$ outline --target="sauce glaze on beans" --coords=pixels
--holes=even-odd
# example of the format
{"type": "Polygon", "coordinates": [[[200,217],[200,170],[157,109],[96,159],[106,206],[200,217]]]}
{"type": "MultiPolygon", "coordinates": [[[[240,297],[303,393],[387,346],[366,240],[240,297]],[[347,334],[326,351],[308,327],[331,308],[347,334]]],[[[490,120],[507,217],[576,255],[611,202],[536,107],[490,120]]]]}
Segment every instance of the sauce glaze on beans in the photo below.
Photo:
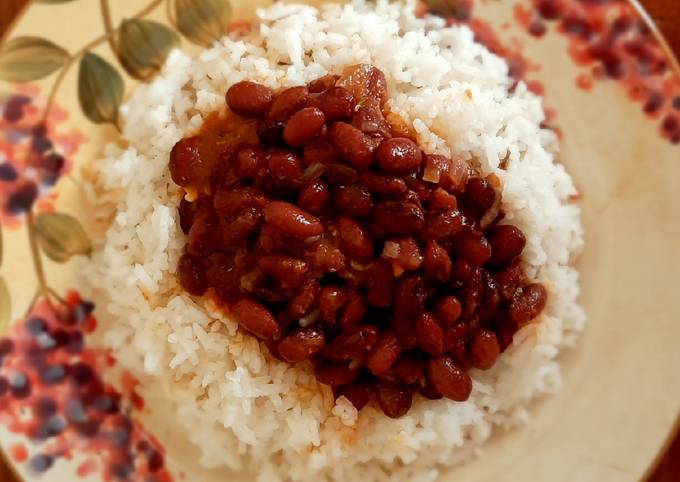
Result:
{"type": "Polygon", "coordinates": [[[395,125],[396,116],[386,111],[387,87],[383,73],[369,65],[349,66],[341,76],[329,76],[276,93],[250,81],[234,85],[227,94],[227,117],[209,116],[199,134],[179,141],[170,155],[171,177],[187,194],[179,206],[180,226],[187,236],[186,250],[178,265],[178,277],[185,290],[193,296],[210,296],[239,322],[242,329],[264,341],[273,356],[290,363],[313,363],[317,379],[360,409],[372,400],[391,418],[407,414],[416,393],[428,399],[466,400],[473,389],[469,369],[489,369],[510,344],[517,329],[539,316],[547,301],[546,287],[526,279],[519,262],[527,239],[517,227],[504,223],[496,180],[480,178],[464,161],[423,152],[405,125],[395,125]]]}

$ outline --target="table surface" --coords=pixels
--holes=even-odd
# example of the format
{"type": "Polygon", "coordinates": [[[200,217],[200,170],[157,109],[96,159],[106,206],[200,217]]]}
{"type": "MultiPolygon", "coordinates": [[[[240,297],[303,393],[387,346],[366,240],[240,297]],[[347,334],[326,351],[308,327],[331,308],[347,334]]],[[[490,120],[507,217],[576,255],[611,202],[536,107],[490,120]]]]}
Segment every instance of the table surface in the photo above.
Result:
{"type": "MultiPolygon", "coordinates": [[[[680,59],[680,0],[639,0],[649,13],[664,34],[670,46],[680,59]]],[[[680,472],[680,433],[660,463],[655,473],[648,482],[678,482],[680,472]]],[[[31,0],[0,0],[0,37],[4,33],[18,13],[31,0]]],[[[13,482],[15,480],[0,459],[0,481],[13,482]]]]}

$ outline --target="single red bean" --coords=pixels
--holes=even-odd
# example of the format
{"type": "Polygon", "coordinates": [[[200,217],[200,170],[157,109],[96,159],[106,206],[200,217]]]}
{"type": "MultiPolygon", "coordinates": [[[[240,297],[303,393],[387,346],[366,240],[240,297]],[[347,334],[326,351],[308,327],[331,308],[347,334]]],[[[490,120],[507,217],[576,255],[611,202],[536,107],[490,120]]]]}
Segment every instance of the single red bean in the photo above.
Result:
{"type": "Polygon", "coordinates": [[[402,276],[397,283],[394,295],[394,313],[396,317],[404,319],[414,319],[423,312],[426,298],[425,286],[423,280],[420,276],[414,274],[410,275],[402,276]]]}
{"type": "Polygon", "coordinates": [[[301,147],[320,135],[325,123],[325,118],[324,114],[320,109],[313,107],[309,107],[296,112],[289,120],[284,130],[284,139],[290,146],[297,147],[301,147]]]}
{"type": "Polygon", "coordinates": [[[451,295],[442,297],[438,300],[435,306],[435,314],[441,325],[446,327],[451,326],[459,320],[462,312],[462,307],[460,301],[454,296],[451,295]]]}
{"type": "Polygon", "coordinates": [[[500,325],[496,327],[495,331],[499,344],[501,353],[505,351],[513,342],[514,335],[518,330],[519,326],[514,320],[507,318],[500,325]]]}
{"type": "Polygon", "coordinates": [[[445,249],[436,241],[431,240],[427,242],[424,257],[424,263],[423,265],[426,277],[433,279],[442,283],[446,282],[450,278],[452,262],[445,249]]]}
{"type": "Polygon", "coordinates": [[[321,288],[317,280],[313,279],[307,279],[295,296],[291,302],[290,307],[290,315],[295,318],[300,318],[308,314],[317,301],[321,288]]]}
{"type": "Polygon", "coordinates": [[[236,113],[245,116],[258,116],[262,115],[268,111],[272,103],[273,95],[271,89],[263,85],[249,81],[242,81],[231,86],[228,90],[226,96],[226,102],[230,109],[236,113]]]}
{"type": "Polygon", "coordinates": [[[235,186],[237,187],[221,189],[214,194],[213,201],[214,208],[222,214],[228,216],[236,215],[251,207],[258,209],[263,209],[267,202],[267,198],[256,188],[252,186],[235,186]]]}
{"type": "Polygon", "coordinates": [[[261,225],[263,220],[263,215],[260,209],[249,207],[242,211],[229,225],[222,225],[220,243],[223,250],[232,251],[237,244],[245,240],[255,233],[261,225]]]}
{"type": "Polygon", "coordinates": [[[320,109],[324,114],[328,122],[337,121],[347,119],[352,116],[356,104],[355,99],[352,93],[341,87],[332,87],[315,97],[310,101],[309,105],[320,109]]]}
{"type": "Polygon", "coordinates": [[[362,184],[367,187],[370,192],[384,196],[395,197],[402,196],[407,190],[406,182],[401,178],[375,172],[367,171],[360,174],[359,179],[362,184]]]}
{"type": "Polygon", "coordinates": [[[283,255],[270,255],[261,257],[258,261],[258,265],[261,270],[279,281],[285,288],[297,288],[304,282],[308,271],[307,263],[300,259],[283,255]]]}
{"type": "Polygon", "coordinates": [[[240,326],[257,337],[265,340],[278,338],[280,335],[280,330],[276,320],[269,310],[259,303],[248,299],[242,299],[232,306],[231,311],[240,326]]]}
{"type": "Polygon", "coordinates": [[[343,306],[346,300],[346,293],[344,289],[334,285],[329,285],[322,288],[319,297],[319,306],[321,317],[325,322],[331,325],[334,325],[336,321],[336,314],[341,307],[343,306]]]}
{"type": "Polygon", "coordinates": [[[187,236],[187,244],[189,251],[199,255],[204,254],[214,246],[215,237],[219,227],[219,219],[217,214],[209,205],[199,210],[195,217],[194,221],[187,236]]]}
{"type": "Polygon", "coordinates": [[[313,236],[317,236],[323,233],[324,229],[323,225],[319,219],[294,205],[283,201],[273,201],[264,208],[265,222],[283,233],[302,239],[313,236]]]}
{"type": "Polygon", "coordinates": [[[371,353],[366,362],[366,367],[375,375],[382,375],[388,372],[401,353],[401,347],[394,333],[388,331],[385,332],[372,353],[371,353]]]}
{"type": "Polygon", "coordinates": [[[309,92],[306,86],[296,86],[284,90],[273,99],[270,110],[268,114],[268,118],[273,121],[287,121],[292,115],[301,110],[306,106],[309,99],[309,92]]]}
{"type": "Polygon", "coordinates": [[[417,347],[418,345],[415,323],[415,319],[408,318],[401,316],[397,316],[392,321],[392,328],[399,341],[401,347],[405,350],[409,350],[417,347]]]}
{"type": "Polygon", "coordinates": [[[488,235],[488,238],[492,254],[489,260],[489,264],[495,267],[509,265],[521,254],[526,244],[526,239],[522,231],[517,227],[510,225],[499,225],[492,229],[488,235]]]}
{"type": "Polygon", "coordinates": [[[424,154],[424,163],[422,179],[427,182],[441,185],[442,190],[449,189],[450,186],[445,186],[442,178],[450,171],[451,165],[451,159],[440,155],[424,154]]]}
{"type": "Polygon", "coordinates": [[[439,210],[429,211],[427,214],[426,231],[428,236],[438,240],[446,240],[460,233],[463,229],[463,216],[455,209],[448,209],[444,210],[439,210]]]}
{"type": "Polygon", "coordinates": [[[460,285],[468,280],[473,270],[472,266],[469,262],[462,258],[456,258],[452,263],[452,280],[456,283],[460,283],[460,285]]]}
{"type": "Polygon", "coordinates": [[[178,186],[187,187],[202,180],[202,173],[205,169],[199,149],[199,141],[198,137],[183,138],[175,144],[171,151],[169,161],[169,169],[173,180],[178,186]]]}
{"type": "Polygon", "coordinates": [[[513,320],[520,324],[528,322],[535,318],[542,312],[546,305],[547,299],[547,292],[544,286],[539,283],[533,283],[523,288],[521,293],[514,298],[510,304],[509,313],[513,320]]]}
{"type": "Polygon", "coordinates": [[[302,208],[314,214],[318,214],[322,211],[330,196],[330,191],[323,181],[318,180],[307,183],[300,193],[298,200],[298,205],[302,208]]]}
{"type": "Polygon", "coordinates": [[[441,355],[444,351],[444,334],[443,330],[431,313],[423,312],[418,318],[416,325],[416,333],[419,346],[427,353],[433,356],[441,355]]]}
{"type": "Polygon", "coordinates": [[[377,148],[377,156],[380,166],[389,173],[401,175],[406,175],[418,171],[422,162],[422,152],[416,143],[406,138],[393,138],[383,141],[377,148]]]}
{"type": "Polygon", "coordinates": [[[202,296],[207,289],[207,281],[203,267],[200,259],[193,256],[187,253],[185,253],[180,259],[178,265],[178,272],[180,283],[185,290],[190,294],[196,296],[202,296]]]}
{"type": "Polygon", "coordinates": [[[188,234],[194,222],[194,218],[199,210],[200,202],[191,202],[187,201],[184,197],[182,197],[178,210],[180,226],[184,234],[188,234]]]}
{"type": "Polygon", "coordinates": [[[398,418],[406,414],[412,406],[412,389],[406,386],[400,384],[383,381],[378,383],[377,395],[378,401],[384,413],[391,418],[398,418]]]}
{"type": "Polygon", "coordinates": [[[309,83],[308,88],[310,93],[320,93],[325,91],[329,89],[335,85],[340,76],[336,75],[326,75],[309,83]]]}
{"type": "Polygon", "coordinates": [[[373,206],[373,201],[370,192],[363,186],[354,184],[356,185],[340,186],[337,190],[335,200],[336,205],[346,212],[353,216],[366,216],[370,213],[373,206]]]}
{"type": "Polygon", "coordinates": [[[491,256],[491,247],[485,237],[471,232],[464,232],[456,237],[454,243],[455,252],[474,266],[482,266],[488,261],[491,256]]]}
{"type": "Polygon", "coordinates": [[[282,339],[278,345],[278,354],[285,360],[291,363],[300,362],[310,357],[322,349],[325,344],[325,339],[323,331],[315,327],[299,328],[288,336],[282,339]]]}
{"type": "Polygon", "coordinates": [[[465,340],[464,338],[468,330],[467,324],[464,322],[460,322],[455,325],[444,330],[444,351],[447,353],[464,354],[465,344],[465,340]],[[462,352],[458,351],[460,342],[462,345],[462,352]]]}
{"type": "Polygon", "coordinates": [[[273,149],[269,156],[268,165],[271,176],[278,182],[295,184],[300,182],[302,174],[302,163],[296,154],[284,149],[273,149]]]}
{"type": "Polygon", "coordinates": [[[256,146],[254,147],[247,146],[240,149],[236,155],[236,167],[238,175],[241,179],[254,180],[262,176],[267,165],[267,160],[265,154],[261,148],[256,146]]]}
{"type": "Polygon", "coordinates": [[[423,228],[425,224],[425,217],[421,208],[412,203],[396,201],[387,201],[376,204],[373,213],[373,218],[374,222],[379,229],[386,234],[418,234],[423,228]]]}
{"type": "Polygon", "coordinates": [[[465,319],[471,317],[477,310],[481,302],[484,289],[482,272],[480,268],[474,268],[460,293],[460,298],[463,308],[462,317],[465,319]]]}
{"type": "Polygon", "coordinates": [[[372,383],[365,381],[359,381],[343,387],[342,388],[339,395],[347,398],[357,410],[360,410],[368,404],[372,397],[374,392],[374,386],[372,383]]]}
{"type": "Polygon", "coordinates": [[[476,332],[471,339],[468,351],[468,361],[471,366],[479,369],[486,370],[492,367],[500,354],[500,346],[496,334],[492,331],[483,329],[476,332]]]}
{"type": "Polygon", "coordinates": [[[483,300],[478,315],[484,319],[493,316],[501,300],[499,287],[493,275],[486,270],[482,270],[483,296],[483,300]]]}
{"type": "Polygon", "coordinates": [[[373,164],[375,157],[375,152],[377,145],[376,141],[367,136],[362,132],[351,125],[343,122],[336,122],[331,127],[329,131],[329,135],[335,149],[354,166],[360,169],[367,169],[373,164]]]}
{"type": "Polygon", "coordinates": [[[425,363],[424,358],[419,356],[414,352],[406,352],[400,356],[393,366],[393,370],[398,379],[402,382],[408,385],[412,385],[421,379],[425,369],[425,363]]]}
{"type": "Polygon", "coordinates": [[[496,195],[495,190],[487,180],[477,177],[476,177],[469,180],[466,186],[464,197],[466,204],[477,218],[481,218],[486,211],[493,205],[496,195]]]}
{"type": "Polygon", "coordinates": [[[457,361],[463,365],[466,361],[466,352],[467,344],[465,338],[460,338],[462,337],[455,338],[453,333],[453,329],[449,329],[448,338],[447,340],[445,335],[446,352],[451,356],[457,361]]]}
{"type": "Polygon", "coordinates": [[[341,313],[339,319],[339,323],[342,330],[347,330],[361,323],[366,313],[366,306],[364,298],[362,295],[354,291],[347,293],[347,300],[345,304],[341,309],[341,313]]]}
{"type": "Polygon", "coordinates": [[[369,325],[362,325],[353,327],[337,336],[323,351],[323,354],[326,358],[338,360],[363,360],[368,354],[372,352],[378,343],[380,336],[380,332],[376,327],[369,325]]]}
{"type": "Polygon", "coordinates": [[[367,299],[368,304],[375,307],[388,307],[392,300],[392,293],[394,281],[393,272],[385,260],[376,260],[371,265],[367,271],[366,283],[367,299]]]}
{"type": "Polygon", "coordinates": [[[387,100],[387,82],[384,74],[381,70],[370,64],[357,64],[346,68],[336,84],[349,90],[354,94],[358,104],[365,105],[376,105],[381,108],[387,100]]]}
{"type": "Polygon", "coordinates": [[[374,250],[372,239],[365,229],[356,221],[350,218],[342,217],[338,221],[338,229],[343,249],[349,256],[363,263],[367,263],[373,258],[374,250]]]}
{"type": "Polygon", "coordinates": [[[525,279],[519,261],[517,261],[501,271],[496,272],[494,275],[499,288],[501,298],[505,301],[511,301],[519,289],[524,283],[525,279]]]}
{"type": "Polygon", "coordinates": [[[359,374],[358,370],[350,368],[349,363],[324,361],[317,366],[315,370],[315,376],[319,382],[336,387],[348,384],[357,379],[359,374]]]}
{"type": "Polygon", "coordinates": [[[464,401],[468,399],[472,390],[472,382],[470,377],[463,367],[454,361],[449,356],[444,355],[429,359],[427,374],[429,380],[437,391],[445,397],[455,401],[464,401]]]}
{"type": "Polygon", "coordinates": [[[443,396],[432,384],[428,378],[423,379],[419,388],[419,393],[425,398],[429,400],[439,400],[443,398],[443,396]]]}
{"type": "Polygon", "coordinates": [[[450,194],[441,188],[436,188],[432,193],[429,200],[429,209],[432,210],[442,211],[440,210],[447,211],[456,210],[457,206],[457,199],[454,195],[450,194]]]}

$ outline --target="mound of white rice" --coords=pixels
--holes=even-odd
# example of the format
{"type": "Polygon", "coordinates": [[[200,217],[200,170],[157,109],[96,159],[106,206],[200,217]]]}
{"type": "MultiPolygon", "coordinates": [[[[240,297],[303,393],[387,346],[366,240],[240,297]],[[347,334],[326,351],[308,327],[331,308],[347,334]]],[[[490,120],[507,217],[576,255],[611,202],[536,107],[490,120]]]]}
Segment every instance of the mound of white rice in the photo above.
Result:
{"type": "Polygon", "coordinates": [[[102,342],[113,348],[122,365],[142,380],[143,394],[151,406],[168,403],[176,414],[171,423],[200,449],[202,465],[252,471],[260,481],[354,480],[379,481],[435,480],[439,469],[471,456],[490,435],[494,425],[510,426],[528,419],[527,405],[535,396],[556,391],[562,383],[556,358],[561,348],[571,344],[584,323],[584,315],[577,304],[578,274],[569,264],[582,242],[579,209],[568,199],[577,192],[562,166],[554,163],[556,135],[539,127],[544,118],[541,101],[521,83],[511,95],[507,64],[475,41],[467,27],[446,28],[439,18],[414,18],[414,4],[398,5],[380,1],[370,6],[359,0],[348,6],[331,5],[320,8],[279,4],[258,13],[262,23],[245,37],[226,39],[194,60],[179,52],[172,53],[162,75],[148,85],[139,87],[123,111],[128,148],[107,147],[106,159],[93,164],[92,183],[101,218],[110,221],[93,257],[81,268],[99,308],[102,342]],[[278,88],[301,84],[356,63],[372,63],[384,71],[390,88],[389,107],[414,126],[424,150],[471,159],[484,174],[495,173],[503,180],[503,202],[508,219],[526,233],[525,269],[549,288],[549,305],[539,322],[523,329],[492,371],[473,373],[474,386],[471,398],[463,403],[417,399],[408,415],[394,421],[370,406],[359,413],[343,397],[335,403],[329,389],[317,383],[308,367],[295,367],[273,360],[254,338],[239,331],[235,323],[179,290],[174,271],[185,241],[177,220],[178,191],[167,169],[169,151],[178,139],[199,129],[206,114],[225,110],[224,93],[231,84],[247,78],[278,88]]]}

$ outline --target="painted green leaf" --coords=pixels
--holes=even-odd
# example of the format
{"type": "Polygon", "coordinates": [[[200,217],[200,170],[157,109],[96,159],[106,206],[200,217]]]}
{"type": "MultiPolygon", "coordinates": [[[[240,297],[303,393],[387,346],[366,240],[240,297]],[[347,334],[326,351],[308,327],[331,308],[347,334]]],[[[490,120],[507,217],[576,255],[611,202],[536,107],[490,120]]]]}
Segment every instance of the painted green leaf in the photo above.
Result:
{"type": "Polygon", "coordinates": [[[77,219],[67,214],[54,212],[56,213],[43,213],[39,214],[36,220],[36,232],[40,246],[44,253],[52,260],[62,263],[68,261],[72,256],[79,255],[89,255],[92,250],[91,242],[85,231],[77,219]]]}
{"type": "Polygon", "coordinates": [[[0,79],[13,82],[22,82],[38,80],[47,76],[63,66],[70,58],[69,52],[48,40],[37,37],[24,36],[11,39],[0,49],[0,79]]]}
{"type": "Polygon", "coordinates": [[[175,0],[175,13],[177,29],[190,41],[203,46],[210,46],[215,41],[227,34],[229,22],[232,14],[232,8],[229,0],[175,0]]]}
{"type": "Polygon", "coordinates": [[[124,87],[123,79],[116,69],[104,59],[94,53],[88,52],[81,58],[78,81],[78,91],[80,106],[86,116],[95,123],[110,123],[117,124],[119,109],[123,97],[124,87]]]}
{"type": "Polygon", "coordinates": [[[172,49],[179,45],[179,37],[174,31],[162,24],[147,20],[131,19],[122,21],[118,44],[118,55],[122,65],[131,76],[141,80],[147,80],[154,76],[164,64],[165,60],[172,49]]]}
{"type": "Polygon", "coordinates": [[[11,300],[8,288],[4,278],[0,277],[0,334],[5,333],[9,324],[11,317],[11,300]]]}

